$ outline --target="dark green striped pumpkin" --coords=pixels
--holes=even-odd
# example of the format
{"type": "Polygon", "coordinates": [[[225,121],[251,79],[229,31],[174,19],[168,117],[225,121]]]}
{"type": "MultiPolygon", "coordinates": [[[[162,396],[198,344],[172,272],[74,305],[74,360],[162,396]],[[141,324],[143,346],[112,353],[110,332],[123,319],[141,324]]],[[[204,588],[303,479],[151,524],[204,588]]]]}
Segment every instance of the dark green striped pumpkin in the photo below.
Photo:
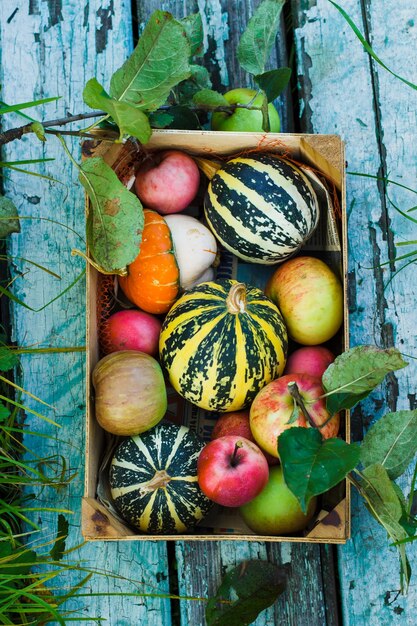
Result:
{"type": "Polygon", "coordinates": [[[296,252],[311,235],[318,223],[319,211],[317,196],[309,179],[303,171],[294,164],[279,157],[259,153],[244,157],[234,158],[216,172],[209,184],[204,204],[206,218],[212,231],[225,248],[246,261],[265,264],[274,264],[282,261],[296,252]]]}
{"type": "Polygon", "coordinates": [[[225,280],[203,283],[186,292],[171,308],[163,323],[159,344],[161,363],[169,375],[172,386],[188,401],[206,410],[227,412],[239,410],[249,406],[259,390],[283,372],[287,351],[287,333],[283,319],[278,309],[258,288],[247,286],[234,280],[225,280]]]}
{"type": "Polygon", "coordinates": [[[110,471],[110,482],[111,492],[114,503],[122,518],[133,527],[150,534],[175,534],[189,530],[205,516],[213,504],[202,492],[197,482],[197,460],[204,444],[188,427],[162,422],[152,429],[142,434],[124,440],[117,448],[112,459],[110,471]]]}

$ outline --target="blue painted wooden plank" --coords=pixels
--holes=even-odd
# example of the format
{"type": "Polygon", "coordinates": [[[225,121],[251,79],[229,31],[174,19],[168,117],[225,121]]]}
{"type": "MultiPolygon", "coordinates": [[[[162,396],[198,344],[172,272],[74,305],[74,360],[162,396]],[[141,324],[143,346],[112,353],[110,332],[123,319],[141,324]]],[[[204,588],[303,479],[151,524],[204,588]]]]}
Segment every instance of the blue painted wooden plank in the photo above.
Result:
{"type": "MultiPolygon", "coordinates": [[[[415,92],[369,60],[355,36],[334,8],[325,0],[313,3],[297,2],[297,19],[299,27],[296,32],[300,84],[310,86],[301,96],[303,126],[317,132],[337,132],[346,140],[348,169],[376,176],[385,176],[416,189],[417,160],[416,155],[416,106],[415,92]]],[[[351,289],[350,318],[352,344],[375,343],[381,346],[395,345],[408,354],[417,355],[415,300],[416,292],[413,266],[393,277],[402,264],[395,261],[395,242],[416,239],[416,228],[395,210],[394,204],[406,210],[415,204],[415,195],[390,185],[387,192],[374,180],[349,175],[348,179],[349,241],[351,289]],[[391,259],[391,265],[380,265],[391,259]],[[391,277],[393,281],[384,289],[391,277]]],[[[352,540],[338,552],[344,622],[350,625],[415,624],[416,588],[414,577],[407,599],[395,596],[399,586],[399,563],[395,551],[387,547],[386,533],[376,525],[358,498],[354,497],[352,507],[352,540]]],[[[377,53],[394,71],[416,82],[415,7],[413,2],[391,3],[365,2],[347,0],[342,6],[364,32],[368,32],[377,53]]],[[[389,410],[415,407],[416,362],[411,359],[408,368],[389,378],[385,385],[353,413],[354,435],[359,438],[373,420],[389,410]]],[[[415,549],[411,548],[410,557],[415,576],[417,565],[415,549]]],[[[401,482],[407,493],[410,477],[409,473],[401,482]]],[[[398,248],[397,255],[410,250],[398,248]]]]}
{"type": "MultiPolygon", "coordinates": [[[[55,2],[17,0],[0,3],[0,17],[2,50],[1,69],[2,99],[11,103],[60,94],[62,100],[33,112],[40,119],[51,119],[88,109],[82,101],[82,89],[88,79],[95,76],[107,86],[112,72],[120,66],[131,50],[132,44],[130,3],[123,0],[102,0],[55,2]]],[[[72,247],[82,248],[85,226],[83,192],[76,179],[77,175],[56,139],[51,137],[44,146],[33,137],[27,137],[20,142],[8,145],[4,152],[6,159],[55,157],[56,161],[33,169],[56,178],[59,182],[51,182],[11,172],[5,180],[5,191],[15,202],[24,217],[21,234],[11,236],[10,253],[42,264],[59,275],[58,279],[16,258],[12,267],[15,294],[33,308],[40,308],[70,284],[82,271],[84,263],[70,255],[72,247]]],[[[63,454],[71,471],[78,473],[68,487],[57,491],[48,488],[38,495],[38,504],[68,508],[75,512],[70,517],[70,545],[78,545],[82,540],[80,533],[80,507],[83,490],[85,389],[84,353],[72,352],[67,354],[27,355],[22,358],[22,376],[25,387],[56,408],[47,413],[60,424],[59,430],[28,415],[28,427],[58,439],[26,438],[27,445],[33,446],[39,455],[63,454]]],[[[95,576],[88,585],[87,592],[126,592],[167,593],[168,587],[166,545],[162,542],[140,542],[100,543],[86,544],[69,558],[82,560],[82,565],[115,573],[123,578],[115,579],[110,576],[95,576]]],[[[67,294],[39,312],[32,312],[19,306],[13,306],[14,336],[19,345],[64,347],[85,345],[85,284],[83,277],[67,294]]],[[[133,623],[144,623],[156,626],[170,624],[170,600],[155,598],[97,598],[91,595],[87,600],[69,603],[67,608],[83,607],[82,616],[92,618],[97,616],[111,624],[129,626],[133,623]]],[[[36,513],[46,537],[50,538],[56,529],[56,514],[36,513]]],[[[80,579],[80,574],[67,574],[62,584],[68,588],[80,579]]],[[[81,158],[78,140],[66,142],[75,158],[81,158]]],[[[27,403],[37,410],[41,407],[34,402],[27,403]]]]}

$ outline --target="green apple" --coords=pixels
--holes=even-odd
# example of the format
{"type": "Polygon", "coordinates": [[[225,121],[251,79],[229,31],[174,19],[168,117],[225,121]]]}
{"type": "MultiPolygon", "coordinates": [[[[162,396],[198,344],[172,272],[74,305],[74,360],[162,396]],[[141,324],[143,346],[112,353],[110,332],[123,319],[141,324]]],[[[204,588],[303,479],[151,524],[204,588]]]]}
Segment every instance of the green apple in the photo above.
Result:
{"type": "Polygon", "coordinates": [[[246,504],[240,507],[239,511],[246,524],[257,534],[274,536],[292,534],[303,530],[312,518],[315,512],[317,500],[315,497],[310,501],[306,516],[302,511],[297,499],[285,484],[281,466],[270,468],[268,482],[260,494],[246,504]]]}
{"type": "MultiPolygon", "coordinates": [[[[225,112],[215,112],[212,114],[211,125],[212,130],[225,131],[258,132],[263,132],[262,125],[262,112],[259,110],[253,110],[241,108],[236,108],[234,112],[230,114],[225,112]]],[[[247,104],[252,101],[257,92],[254,90],[246,88],[239,88],[227,91],[224,95],[229,104],[247,104]]],[[[279,115],[272,103],[268,105],[270,128],[270,132],[279,132],[281,127],[279,115]]],[[[263,97],[260,93],[253,102],[253,106],[262,107],[263,97]]]]}

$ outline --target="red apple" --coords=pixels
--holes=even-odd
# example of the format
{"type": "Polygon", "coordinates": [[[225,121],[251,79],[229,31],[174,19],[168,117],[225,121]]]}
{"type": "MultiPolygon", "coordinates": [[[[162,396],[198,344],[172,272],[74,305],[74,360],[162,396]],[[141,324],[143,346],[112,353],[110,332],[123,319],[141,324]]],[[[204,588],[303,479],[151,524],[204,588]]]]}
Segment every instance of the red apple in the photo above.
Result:
{"type": "Polygon", "coordinates": [[[310,423],[302,408],[308,413],[311,421],[317,427],[327,422],[320,430],[323,437],[328,438],[336,436],[338,432],[340,419],[338,414],[334,415],[327,423],[330,416],[327,410],[325,398],[321,398],[324,392],[320,379],[306,374],[289,374],[276,379],[264,387],[256,396],[250,409],[250,424],[252,433],[259,446],[274,456],[279,458],[277,443],[279,435],[285,430],[294,426],[309,427],[310,423]]]}
{"type": "MultiPolygon", "coordinates": [[[[211,436],[212,439],[216,439],[223,436],[234,435],[244,437],[250,441],[256,443],[250,428],[249,414],[249,410],[242,410],[244,411],[233,412],[222,414],[218,419],[213,429],[211,436]]],[[[269,465],[275,465],[279,462],[277,458],[274,457],[262,450],[269,465]]]]}
{"type": "Polygon", "coordinates": [[[303,345],[317,345],[327,341],[337,333],[343,321],[343,290],[340,280],[327,264],[316,257],[298,256],[281,264],[270,278],[265,290],[266,295],[277,305],[283,315],[289,336],[295,341],[303,345]]]}
{"type": "Polygon", "coordinates": [[[200,176],[198,167],[192,157],[180,151],[174,150],[170,150],[157,153],[150,159],[142,164],[137,172],[135,182],[135,190],[142,203],[148,208],[153,209],[161,214],[167,214],[176,213],[186,208],[196,196],[199,186],[200,176]]]}
{"type": "Polygon", "coordinates": [[[258,494],[268,482],[269,470],[267,462],[263,454],[257,445],[243,437],[230,435],[213,440],[205,446],[199,456],[197,464],[198,480],[201,489],[206,496],[220,505],[230,507],[238,507],[248,502],[258,494]]]}
{"type": "Polygon", "coordinates": [[[291,354],[289,355],[284,372],[284,374],[303,373],[320,378],[329,365],[334,361],[335,357],[333,353],[330,350],[323,346],[306,346],[296,350],[291,354]]]}
{"type": "Polygon", "coordinates": [[[137,310],[124,310],[115,313],[108,318],[104,323],[101,332],[102,346],[104,352],[109,353],[125,350],[134,350],[146,353],[154,357],[158,352],[158,345],[161,328],[161,321],[153,315],[137,310]]]}

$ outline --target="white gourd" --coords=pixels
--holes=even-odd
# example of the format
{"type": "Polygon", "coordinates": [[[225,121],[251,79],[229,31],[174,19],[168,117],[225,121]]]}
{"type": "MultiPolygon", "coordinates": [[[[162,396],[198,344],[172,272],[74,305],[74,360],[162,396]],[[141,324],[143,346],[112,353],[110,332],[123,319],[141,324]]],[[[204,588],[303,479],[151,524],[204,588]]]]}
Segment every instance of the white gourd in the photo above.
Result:
{"type": "Polygon", "coordinates": [[[180,283],[183,290],[189,289],[214,262],[217,254],[217,245],[215,237],[210,230],[195,218],[184,214],[172,214],[163,216],[171,232],[174,250],[179,269],[180,277],[180,283]]]}

